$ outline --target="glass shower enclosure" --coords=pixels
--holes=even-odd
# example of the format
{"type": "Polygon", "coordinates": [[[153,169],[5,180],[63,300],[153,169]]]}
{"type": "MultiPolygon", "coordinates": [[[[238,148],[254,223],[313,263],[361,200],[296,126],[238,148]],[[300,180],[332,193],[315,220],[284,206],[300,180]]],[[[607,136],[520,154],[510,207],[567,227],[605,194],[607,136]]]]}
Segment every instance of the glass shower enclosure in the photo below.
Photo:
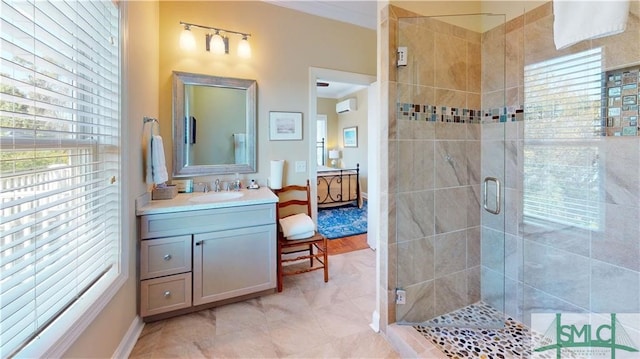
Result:
{"type": "Polygon", "coordinates": [[[486,328],[504,327],[505,300],[508,271],[506,220],[509,208],[505,208],[505,196],[510,194],[515,181],[506,170],[506,155],[508,139],[507,122],[514,122],[522,113],[506,106],[505,35],[505,15],[472,14],[447,16],[398,18],[397,43],[406,61],[397,65],[396,138],[395,160],[397,164],[396,207],[396,322],[400,324],[486,328]]]}
{"type": "Polygon", "coordinates": [[[390,247],[396,254],[391,277],[396,287],[395,319],[398,324],[476,328],[501,328],[508,317],[544,334],[554,321],[538,328],[536,318],[571,320],[570,312],[588,318],[603,317],[620,333],[627,333],[628,346],[640,350],[640,110],[640,8],[632,3],[626,30],[620,34],[583,42],[571,48],[556,50],[553,39],[553,12],[549,3],[506,23],[504,16],[485,14],[430,17],[398,17],[394,37],[407,62],[398,66],[390,91],[395,91],[395,121],[391,123],[390,162],[395,166],[392,186],[395,199],[395,240],[390,247]]]}

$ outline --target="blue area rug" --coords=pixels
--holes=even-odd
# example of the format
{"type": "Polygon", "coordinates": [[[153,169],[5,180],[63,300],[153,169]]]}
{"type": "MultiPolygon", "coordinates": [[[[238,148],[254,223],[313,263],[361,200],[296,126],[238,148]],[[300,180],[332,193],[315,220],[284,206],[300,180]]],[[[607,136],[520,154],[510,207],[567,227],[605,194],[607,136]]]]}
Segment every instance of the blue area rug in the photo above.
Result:
{"type": "Polygon", "coordinates": [[[364,199],[362,209],[352,205],[328,209],[319,209],[318,214],[318,231],[329,239],[333,239],[360,234],[367,233],[367,201],[364,199]]]}

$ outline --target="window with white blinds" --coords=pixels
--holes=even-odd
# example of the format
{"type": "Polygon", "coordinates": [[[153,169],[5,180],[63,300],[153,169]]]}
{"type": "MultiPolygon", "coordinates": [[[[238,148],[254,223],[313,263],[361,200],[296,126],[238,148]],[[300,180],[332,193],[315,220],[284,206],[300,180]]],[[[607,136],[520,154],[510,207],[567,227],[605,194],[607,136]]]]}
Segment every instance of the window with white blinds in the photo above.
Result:
{"type": "Polygon", "coordinates": [[[325,166],[325,159],[328,153],[327,146],[327,115],[319,114],[317,116],[316,129],[317,127],[316,136],[316,144],[317,142],[316,150],[317,166],[325,166]]]}
{"type": "Polygon", "coordinates": [[[47,1],[1,0],[0,169],[1,232],[0,263],[1,357],[21,356],[37,337],[40,341],[47,329],[74,311],[77,301],[88,291],[107,289],[120,270],[120,159],[120,96],[119,11],[113,1],[47,1]]]}
{"type": "Polygon", "coordinates": [[[524,211],[525,221],[536,219],[588,229],[598,229],[600,225],[598,147],[602,133],[602,97],[603,85],[601,48],[552,59],[525,67],[525,79],[524,83],[525,101],[524,182],[524,211]]]}

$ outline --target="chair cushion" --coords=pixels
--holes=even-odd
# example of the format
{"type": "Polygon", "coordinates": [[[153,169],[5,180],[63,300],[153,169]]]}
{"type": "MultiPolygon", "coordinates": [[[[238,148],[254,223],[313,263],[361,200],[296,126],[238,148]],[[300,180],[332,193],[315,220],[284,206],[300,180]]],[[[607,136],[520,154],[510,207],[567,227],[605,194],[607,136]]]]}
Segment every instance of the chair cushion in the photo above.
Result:
{"type": "Polygon", "coordinates": [[[312,237],[315,233],[316,232],[312,230],[312,231],[307,232],[296,235],[286,237],[287,240],[297,240],[306,239],[312,237]]]}
{"type": "Polygon", "coordinates": [[[308,215],[303,213],[292,215],[278,220],[279,221],[284,237],[288,238],[294,236],[296,236],[310,232],[313,232],[315,229],[315,225],[312,219],[308,215]]]}

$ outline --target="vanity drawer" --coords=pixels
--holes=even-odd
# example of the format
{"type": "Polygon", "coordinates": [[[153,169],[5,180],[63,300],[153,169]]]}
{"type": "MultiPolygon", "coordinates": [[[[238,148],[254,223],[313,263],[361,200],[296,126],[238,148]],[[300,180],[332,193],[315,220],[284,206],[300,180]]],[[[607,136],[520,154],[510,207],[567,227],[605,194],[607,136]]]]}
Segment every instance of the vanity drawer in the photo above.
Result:
{"type": "Polygon", "coordinates": [[[190,272],[192,267],[191,254],[191,235],[179,236],[142,241],[140,251],[140,279],[147,279],[181,273],[190,272]]]}
{"type": "Polygon", "coordinates": [[[192,277],[191,273],[185,273],[171,276],[141,281],[141,316],[144,317],[180,309],[191,307],[192,301],[192,277]]]}
{"type": "Polygon", "coordinates": [[[265,225],[275,223],[275,204],[261,204],[257,205],[240,206],[172,213],[143,215],[141,218],[141,239],[155,238],[191,234],[203,233],[224,230],[265,225]]]}

